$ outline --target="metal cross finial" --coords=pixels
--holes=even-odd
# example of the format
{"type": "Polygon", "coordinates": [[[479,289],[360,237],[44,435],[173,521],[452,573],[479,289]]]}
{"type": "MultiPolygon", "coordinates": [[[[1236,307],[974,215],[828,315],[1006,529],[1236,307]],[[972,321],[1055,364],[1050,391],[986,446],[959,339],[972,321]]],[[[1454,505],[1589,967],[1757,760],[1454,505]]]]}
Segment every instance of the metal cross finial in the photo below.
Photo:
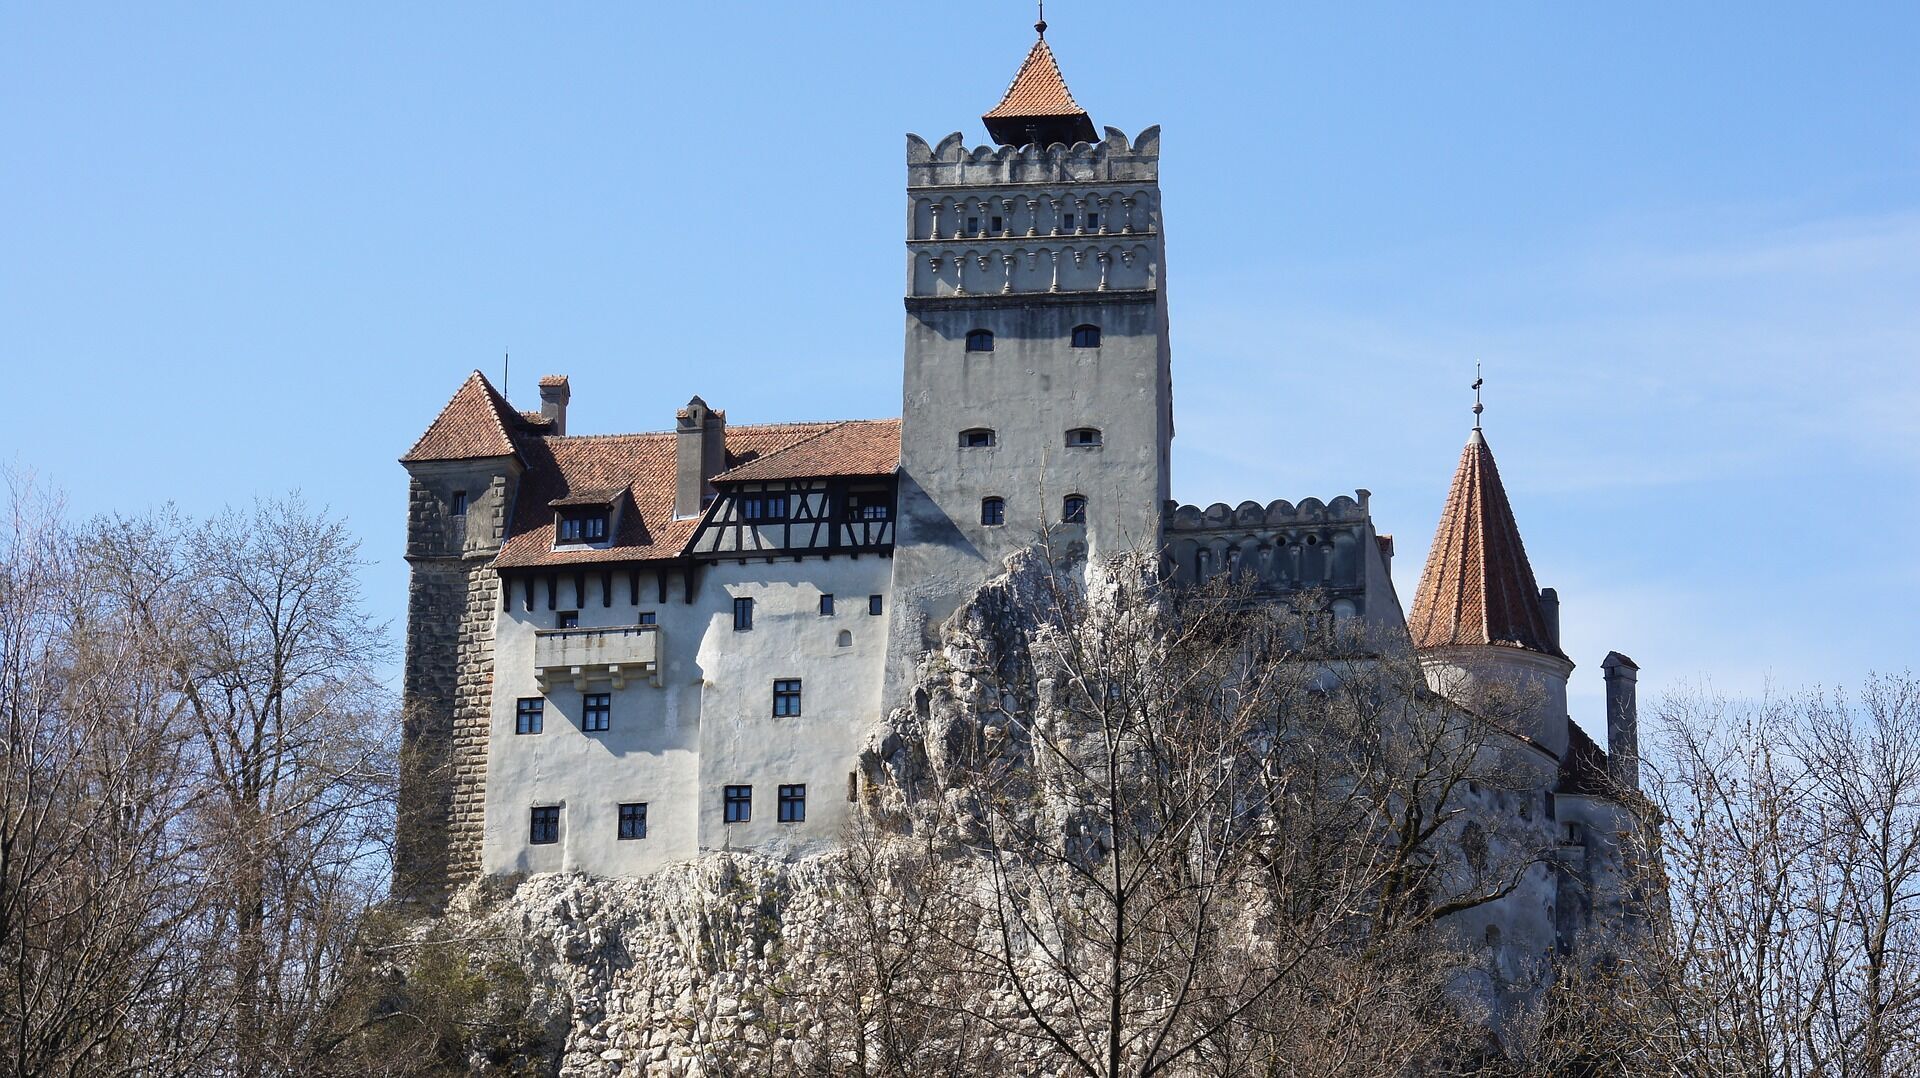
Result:
{"type": "Polygon", "coordinates": [[[1481,429],[1481,421],[1480,417],[1484,410],[1484,406],[1481,400],[1481,391],[1484,381],[1481,375],[1481,364],[1476,361],[1476,379],[1471,388],[1475,391],[1475,402],[1472,410],[1475,417],[1474,427],[1475,431],[1481,429]]]}
{"type": "Polygon", "coordinates": [[[1047,29],[1047,24],[1044,17],[1044,0],[1038,0],[1038,20],[1034,27],[1042,39],[1047,29]]]}

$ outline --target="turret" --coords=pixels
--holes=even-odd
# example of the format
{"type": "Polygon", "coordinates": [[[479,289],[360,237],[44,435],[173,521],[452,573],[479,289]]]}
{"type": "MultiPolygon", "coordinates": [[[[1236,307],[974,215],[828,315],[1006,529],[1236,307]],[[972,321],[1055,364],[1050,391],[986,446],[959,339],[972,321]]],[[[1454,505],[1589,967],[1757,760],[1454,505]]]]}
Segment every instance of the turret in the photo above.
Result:
{"type": "Polygon", "coordinates": [[[1475,426],[1463,451],[1409,618],[1409,629],[1434,689],[1513,727],[1560,756],[1568,747],[1567,680],[1573,668],[1558,644],[1558,595],[1538,588],[1493,456],[1479,427],[1475,426]]]}

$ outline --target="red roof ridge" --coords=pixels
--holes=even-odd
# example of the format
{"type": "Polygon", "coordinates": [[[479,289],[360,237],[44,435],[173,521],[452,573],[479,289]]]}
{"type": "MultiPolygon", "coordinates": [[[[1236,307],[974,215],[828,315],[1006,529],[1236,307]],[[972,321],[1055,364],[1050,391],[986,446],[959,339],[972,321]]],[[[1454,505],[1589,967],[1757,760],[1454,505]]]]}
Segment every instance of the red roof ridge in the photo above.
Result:
{"type": "Polygon", "coordinates": [[[1000,102],[982,118],[1085,115],[1085,111],[1073,98],[1050,48],[1043,37],[1037,40],[1010,83],[1000,102]]]}
{"type": "Polygon", "coordinates": [[[1476,427],[1461,455],[1407,623],[1416,647],[1429,648],[1469,645],[1492,645],[1513,647],[1565,658],[1553,636],[1540,601],[1540,594],[1495,462],[1482,433],[1476,427]]]}
{"type": "Polygon", "coordinates": [[[895,468],[897,468],[897,430],[900,420],[895,418],[832,421],[822,429],[781,448],[741,463],[714,476],[714,481],[726,481],[732,474],[751,468],[761,468],[778,465],[783,457],[797,453],[813,443],[850,427],[862,425],[888,425],[896,428],[895,443],[895,468]]]}
{"type": "Polygon", "coordinates": [[[511,416],[516,425],[525,422],[477,368],[459,386],[424,433],[401,458],[402,462],[432,460],[454,460],[513,455],[516,451],[508,420],[511,416]]]}

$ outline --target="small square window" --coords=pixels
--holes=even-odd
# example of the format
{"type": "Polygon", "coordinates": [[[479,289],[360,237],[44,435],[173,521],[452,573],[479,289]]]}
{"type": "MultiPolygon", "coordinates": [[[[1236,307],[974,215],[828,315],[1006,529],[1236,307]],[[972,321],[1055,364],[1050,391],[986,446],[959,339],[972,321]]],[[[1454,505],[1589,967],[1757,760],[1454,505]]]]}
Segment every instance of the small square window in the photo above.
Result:
{"type": "Polygon", "coordinates": [[[996,234],[1003,230],[1003,217],[996,215],[990,218],[990,231],[996,234]]]}
{"type": "Polygon", "coordinates": [[[1064,214],[1064,228],[1069,231],[1075,228],[1075,214],[1064,214]]]}
{"type": "Polygon", "coordinates": [[[637,840],[646,838],[647,828],[647,803],[623,803],[618,806],[618,840],[637,840]]]}
{"type": "Polygon", "coordinates": [[[979,218],[975,216],[971,216],[967,218],[966,232],[970,234],[977,234],[979,231],[979,218]]]}
{"type": "Polygon", "coordinates": [[[779,785],[778,820],[783,823],[804,822],[806,818],[806,788],[804,784],[779,785]]]}
{"type": "Polygon", "coordinates": [[[751,785],[729,785],[724,787],[724,823],[742,823],[750,821],[751,815],[752,789],[751,785]]]}
{"type": "Polygon", "coordinates": [[[1099,214],[1094,212],[1090,212],[1086,215],[1087,229],[1092,230],[1098,229],[1099,224],[1099,214]]]}
{"type": "Polygon", "coordinates": [[[643,611],[638,614],[638,619],[637,624],[642,625],[653,625],[657,624],[657,614],[653,611],[643,611]]]}
{"type": "Polygon", "coordinates": [[[819,601],[819,614],[822,616],[834,616],[834,596],[830,593],[821,593],[819,601]]]}
{"type": "Polygon", "coordinates": [[[560,809],[557,805],[531,808],[529,840],[529,844],[557,844],[560,816],[560,809]]]}
{"type": "Polygon", "coordinates": [[[564,611],[557,614],[556,625],[558,629],[570,629],[577,628],[579,623],[579,611],[564,611]]]}
{"type": "Polygon", "coordinates": [[[453,492],[451,500],[451,514],[457,516],[462,516],[467,513],[468,505],[467,492],[463,490],[453,492]]]}
{"type": "Polygon", "coordinates": [[[870,616],[880,616],[883,612],[883,596],[878,594],[869,595],[869,602],[868,607],[870,616]]]}
{"type": "Polygon", "coordinates": [[[802,681],[798,679],[776,679],[773,684],[773,717],[795,717],[801,715],[802,691],[802,681]]]}
{"type": "Polygon", "coordinates": [[[522,698],[517,701],[516,711],[515,734],[520,735],[539,734],[543,731],[544,698],[522,698]]]}
{"type": "Polygon", "coordinates": [[[602,732],[610,729],[610,694],[606,693],[583,694],[582,726],[584,730],[590,732],[602,732]]]}
{"type": "Polygon", "coordinates": [[[754,600],[749,597],[735,597],[733,601],[733,626],[736,631],[752,630],[753,625],[753,610],[754,600]]]}

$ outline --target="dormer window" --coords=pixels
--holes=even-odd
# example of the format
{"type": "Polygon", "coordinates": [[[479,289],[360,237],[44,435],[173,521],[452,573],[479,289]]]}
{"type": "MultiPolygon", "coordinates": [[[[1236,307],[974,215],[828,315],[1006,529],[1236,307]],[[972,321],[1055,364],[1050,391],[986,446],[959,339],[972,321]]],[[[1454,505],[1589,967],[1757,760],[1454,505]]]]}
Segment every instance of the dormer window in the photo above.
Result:
{"type": "Polygon", "coordinates": [[[970,352],[994,352],[994,335],[990,330],[982,329],[976,329],[967,334],[965,340],[965,351],[970,352]]]}
{"type": "Polygon", "coordinates": [[[1102,433],[1098,428],[1086,427],[1069,429],[1066,433],[1066,446],[1077,448],[1097,447],[1102,444],[1102,433]]]}
{"type": "Polygon", "coordinates": [[[959,447],[964,448],[990,448],[996,444],[996,436],[995,431],[989,428],[971,428],[961,432],[959,438],[959,447]]]}
{"type": "Polygon", "coordinates": [[[1073,328],[1071,342],[1073,348],[1098,348],[1101,343],[1101,331],[1099,326],[1088,324],[1083,324],[1073,328]]]}
{"type": "Polygon", "coordinates": [[[558,521],[557,542],[562,544],[604,542],[608,536],[608,511],[603,508],[589,510],[570,510],[561,514],[558,521]]]}

